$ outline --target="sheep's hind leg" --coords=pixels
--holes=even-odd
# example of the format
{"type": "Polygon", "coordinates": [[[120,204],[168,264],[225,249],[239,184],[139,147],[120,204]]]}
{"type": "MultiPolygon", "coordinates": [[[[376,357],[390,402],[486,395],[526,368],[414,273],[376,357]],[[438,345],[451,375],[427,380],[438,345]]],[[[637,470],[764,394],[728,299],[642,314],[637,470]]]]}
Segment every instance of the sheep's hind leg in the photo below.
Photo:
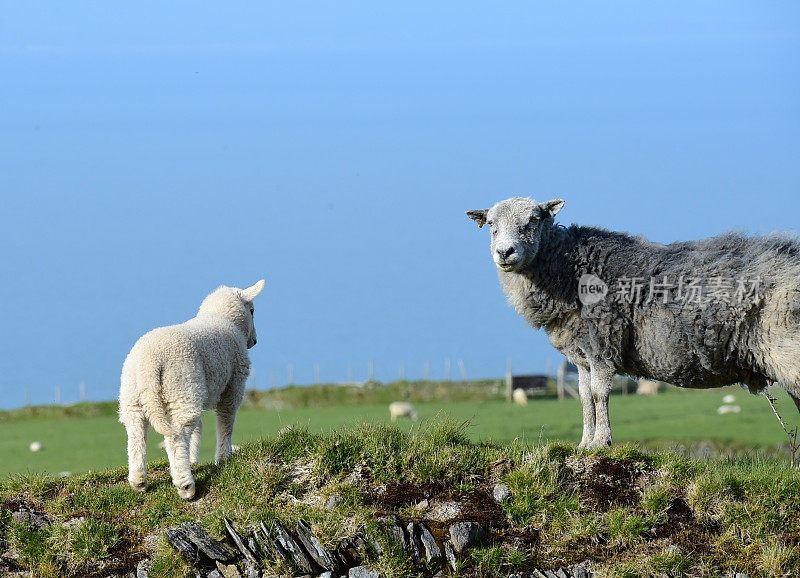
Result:
{"type": "Polygon", "coordinates": [[[596,410],[591,388],[591,374],[588,368],[577,366],[578,370],[578,379],[579,393],[582,406],[583,416],[583,431],[581,440],[578,447],[585,448],[591,444],[595,435],[595,430],[596,410]]]}
{"type": "Polygon", "coordinates": [[[217,414],[217,444],[215,456],[215,463],[219,464],[228,459],[232,453],[232,435],[236,414],[235,410],[231,411],[228,407],[218,407],[216,412],[217,414]]]}
{"type": "Polygon", "coordinates": [[[223,393],[216,408],[217,420],[217,444],[215,456],[215,463],[219,464],[228,459],[232,453],[232,436],[234,424],[238,410],[242,403],[244,395],[246,374],[241,374],[231,382],[223,393]]]}
{"type": "Polygon", "coordinates": [[[147,445],[148,423],[143,411],[139,409],[127,411],[125,417],[125,424],[127,436],[128,468],[129,466],[128,480],[130,485],[134,490],[142,492],[146,491],[146,459],[147,445]]]}
{"type": "Polygon", "coordinates": [[[167,451],[170,465],[170,472],[173,483],[181,497],[188,500],[194,497],[195,491],[195,483],[192,475],[190,461],[190,438],[196,424],[193,422],[187,425],[177,427],[169,436],[165,436],[165,447],[167,451]]]}
{"type": "Polygon", "coordinates": [[[602,365],[596,365],[591,367],[591,390],[596,410],[595,427],[595,434],[593,440],[588,446],[591,450],[609,446],[612,444],[612,435],[610,426],[609,411],[609,397],[612,385],[612,379],[614,375],[614,371],[606,366],[602,365]]]}
{"type": "Polygon", "coordinates": [[[190,448],[190,466],[196,466],[199,462],[200,445],[203,427],[202,418],[200,418],[191,433],[190,448]]]}

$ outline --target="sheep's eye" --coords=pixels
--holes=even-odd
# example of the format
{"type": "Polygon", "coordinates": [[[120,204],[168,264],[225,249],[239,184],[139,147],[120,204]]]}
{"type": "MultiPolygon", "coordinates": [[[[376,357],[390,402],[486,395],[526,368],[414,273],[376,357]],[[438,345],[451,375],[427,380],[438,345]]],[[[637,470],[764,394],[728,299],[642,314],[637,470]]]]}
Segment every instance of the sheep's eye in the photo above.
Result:
{"type": "Polygon", "coordinates": [[[250,311],[251,315],[255,314],[254,313],[254,308],[251,308],[250,311]]]}

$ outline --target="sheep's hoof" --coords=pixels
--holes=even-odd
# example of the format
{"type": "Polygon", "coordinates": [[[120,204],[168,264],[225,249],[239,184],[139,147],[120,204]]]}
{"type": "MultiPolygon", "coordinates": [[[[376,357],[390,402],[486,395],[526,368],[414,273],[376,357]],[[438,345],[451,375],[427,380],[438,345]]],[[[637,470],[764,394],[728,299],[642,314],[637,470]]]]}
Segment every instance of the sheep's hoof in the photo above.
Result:
{"type": "Polygon", "coordinates": [[[147,486],[146,481],[133,481],[129,480],[129,483],[132,489],[138,492],[145,492],[147,488],[147,486]]]}
{"type": "Polygon", "coordinates": [[[189,500],[193,498],[195,494],[195,483],[191,482],[183,485],[184,486],[177,487],[178,494],[184,499],[189,500]]]}
{"type": "Polygon", "coordinates": [[[612,445],[612,441],[610,440],[600,441],[596,440],[585,446],[587,450],[598,450],[604,448],[610,447],[612,445]]]}

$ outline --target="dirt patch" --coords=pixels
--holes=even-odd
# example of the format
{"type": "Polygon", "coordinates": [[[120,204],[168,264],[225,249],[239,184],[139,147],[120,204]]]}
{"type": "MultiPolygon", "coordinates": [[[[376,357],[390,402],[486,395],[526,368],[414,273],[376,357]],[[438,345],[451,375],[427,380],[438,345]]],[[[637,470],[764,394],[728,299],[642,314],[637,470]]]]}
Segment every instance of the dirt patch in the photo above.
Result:
{"type": "Polygon", "coordinates": [[[424,522],[439,543],[449,538],[449,528],[452,524],[463,521],[478,522],[488,533],[489,543],[502,543],[508,540],[512,540],[521,545],[530,546],[538,543],[539,538],[538,531],[532,528],[519,528],[511,529],[504,511],[491,495],[491,486],[461,491],[450,491],[443,485],[435,482],[419,483],[400,482],[387,484],[376,488],[369,494],[369,501],[378,508],[380,514],[396,514],[404,525],[411,521],[424,522]],[[430,513],[435,513],[440,504],[449,504],[452,515],[445,520],[430,519],[430,513]],[[417,507],[410,513],[408,507],[417,507]],[[398,512],[404,509],[402,516],[398,512]]]}
{"type": "Polygon", "coordinates": [[[640,490],[638,482],[642,474],[643,463],[637,461],[620,459],[612,459],[600,456],[589,456],[568,458],[565,463],[568,476],[567,484],[574,488],[580,497],[583,506],[592,509],[606,510],[613,505],[632,506],[638,502],[640,490]]]}
{"type": "Polygon", "coordinates": [[[695,520],[693,513],[689,505],[683,497],[679,496],[673,499],[665,511],[665,520],[655,527],[655,538],[661,538],[674,536],[688,529],[694,524],[695,520]]]}

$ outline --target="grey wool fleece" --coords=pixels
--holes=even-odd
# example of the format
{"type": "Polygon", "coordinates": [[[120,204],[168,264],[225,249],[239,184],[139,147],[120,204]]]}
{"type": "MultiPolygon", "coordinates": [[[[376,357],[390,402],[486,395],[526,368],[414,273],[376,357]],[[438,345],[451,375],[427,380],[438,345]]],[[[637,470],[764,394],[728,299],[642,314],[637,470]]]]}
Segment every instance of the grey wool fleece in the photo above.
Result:
{"type": "Polygon", "coordinates": [[[535,328],[544,328],[553,346],[579,368],[579,388],[584,410],[584,434],[580,445],[592,447],[611,444],[611,432],[608,423],[608,394],[615,372],[665,381],[682,387],[709,388],[742,382],[755,392],[772,382],[780,383],[800,407],[800,243],[791,235],[748,236],[734,231],[703,240],[658,244],[645,239],[596,227],[556,224],[553,218],[565,204],[559,199],[541,203],[525,198],[513,198],[500,202],[490,209],[467,212],[470,218],[491,228],[491,251],[507,301],[535,328]],[[588,294],[586,283],[595,284],[600,293],[588,294]]]}

